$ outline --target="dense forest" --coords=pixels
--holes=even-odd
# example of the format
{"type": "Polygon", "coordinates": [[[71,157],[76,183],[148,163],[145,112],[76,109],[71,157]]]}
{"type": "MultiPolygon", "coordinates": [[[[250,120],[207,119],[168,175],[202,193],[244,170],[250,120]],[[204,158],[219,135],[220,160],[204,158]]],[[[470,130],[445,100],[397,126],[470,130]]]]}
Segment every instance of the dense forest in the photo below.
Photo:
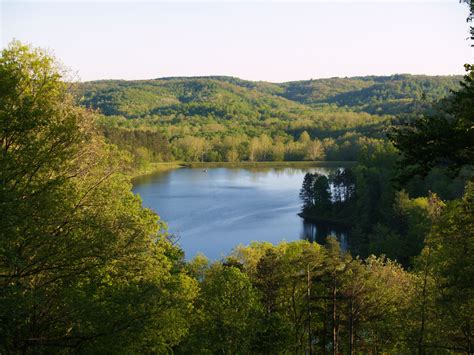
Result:
{"type": "Polygon", "coordinates": [[[74,86],[80,104],[96,110],[103,115],[100,121],[104,134],[110,142],[131,153],[138,168],[145,166],[150,162],[171,161],[236,161],[360,160],[365,153],[386,148],[386,128],[400,123],[408,112],[423,112],[431,109],[431,104],[449,95],[450,91],[459,87],[460,76],[437,77],[405,75],[395,75],[386,77],[335,78],[278,84],[246,81],[229,77],[168,78],[142,81],[101,81],[78,84],[74,86]]]}
{"type": "Polygon", "coordinates": [[[314,80],[287,84],[251,83],[232,78],[176,78],[137,82],[98,82],[74,85],[65,80],[63,67],[45,51],[14,41],[2,50],[0,60],[0,292],[0,354],[127,353],[176,354],[367,354],[390,353],[444,354],[474,353],[474,67],[466,64],[466,75],[462,78],[404,76],[314,80]],[[274,245],[262,242],[239,247],[221,260],[209,261],[202,254],[188,261],[155,212],[143,208],[139,197],[132,193],[128,166],[137,166],[137,158],[142,165],[152,161],[191,160],[222,160],[345,159],[358,161],[352,169],[340,169],[329,177],[307,173],[300,194],[304,216],[351,224],[358,244],[351,246],[351,253],[342,251],[335,238],[329,237],[324,245],[302,241],[274,245]]]}

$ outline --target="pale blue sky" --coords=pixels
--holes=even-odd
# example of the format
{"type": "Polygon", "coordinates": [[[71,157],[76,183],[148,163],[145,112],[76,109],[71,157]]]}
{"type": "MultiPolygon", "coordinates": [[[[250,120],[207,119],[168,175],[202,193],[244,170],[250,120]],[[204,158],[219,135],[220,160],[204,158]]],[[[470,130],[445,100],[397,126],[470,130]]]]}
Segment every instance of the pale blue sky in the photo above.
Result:
{"type": "Polygon", "coordinates": [[[210,2],[188,1],[175,2],[87,1],[77,2],[57,0],[53,2],[1,0],[0,13],[1,47],[5,46],[13,38],[52,50],[63,63],[77,73],[81,80],[106,79],[144,79],[170,76],[229,75],[251,80],[264,80],[276,82],[336,76],[385,75],[396,73],[435,74],[463,74],[463,63],[473,62],[473,53],[466,39],[468,26],[465,21],[468,8],[455,0],[421,1],[336,1],[274,2],[270,0],[237,2],[233,1],[210,2]]]}

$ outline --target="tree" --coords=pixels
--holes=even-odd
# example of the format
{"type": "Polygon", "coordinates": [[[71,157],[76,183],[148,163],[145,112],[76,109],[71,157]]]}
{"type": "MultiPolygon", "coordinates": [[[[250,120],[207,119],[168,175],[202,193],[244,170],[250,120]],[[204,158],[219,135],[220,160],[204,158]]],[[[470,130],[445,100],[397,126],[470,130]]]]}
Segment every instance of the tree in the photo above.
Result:
{"type": "Polygon", "coordinates": [[[311,140],[311,138],[308,132],[307,131],[303,131],[300,135],[299,140],[299,142],[306,144],[310,142],[311,140]]]}
{"type": "Polygon", "coordinates": [[[255,137],[251,139],[249,146],[249,160],[252,161],[257,161],[259,157],[259,153],[262,145],[260,141],[257,137],[255,137]]]}
{"type": "Polygon", "coordinates": [[[176,143],[179,148],[183,151],[185,159],[191,161],[198,161],[203,159],[203,156],[207,148],[207,142],[202,138],[191,136],[186,136],[186,137],[179,139],[176,143]]]}
{"type": "Polygon", "coordinates": [[[267,135],[266,134],[262,134],[259,138],[259,139],[261,146],[260,154],[261,156],[261,160],[265,161],[268,160],[268,156],[272,148],[273,142],[271,138],[267,135]]]}
{"type": "Polygon", "coordinates": [[[302,187],[299,194],[300,198],[303,202],[303,212],[307,212],[313,209],[320,214],[327,215],[331,207],[331,193],[329,185],[329,181],[326,176],[315,173],[306,173],[304,178],[302,187]]]}
{"type": "Polygon", "coordinates": [[[308,142],[307,143],[307,158],[310,160],[323,160],[324,158],[324,150],[323,145],[321,141],[315,139],[315,140],[308,142]]]}
{"type": "Polygon", "coordinates": [[[340,321],[339,306],[341,302],[340,294],[344,284],[347,270],[347,266],[351,258],[347,253],[342,258],[340,247],[336,239],[330,236],[327,240],[326,251],[327,255],[324,261],[321,278],[322,282],[325,284],[327,292],[327,298],[330,304],[330,318],[329,316],[331,327],[332,349],[333,355],[339,354],[339,339],[340,321]]]}
{"type": "Polygon", "coordinates": [[[306,173],[303,182],[302,187],[300,191],[299,196],[303,203],[303,207],[302,208],[303,212],[307,212],[313,208],[315,204],[314,199],[314,174],[310,173],[306,173]]]}
{"type": "Polygon", "coordinates": [[[355,178],[354,174],[350,168],[343,169],[336,169],[336,172],[329,177],[330,181],[333,186],[333,197],[335,201],[341,203],[350,200],[353,196],[355,192],[355,178]]]}
{"type": "Polygon", "coordinates": [[[424,114],[415,118],[406,125],[393,130],[389,137],[401,154],[399,165],[401,171],[398,178],[402,183],[417,175],[425,177],[433,167],[439,166],[445,167],[456,175],[464,165],[474,165],[474,117],[471,112],[474,105],[474,66],[466,65],[467,74],[464,78],[461,89],[457,91],[450,97],[442,101],[439,108],[435,114],[424,114]]]}
{"type": "Polygon", "coordinates": [[[242,263],[242,267],[257,290],[259,299],[262,309],[256,325],[256,336],[252,349],[253,353],[272,353],[276,352],[289,353],[301,353],[308,350],[310,334],[314,334],[320,327],[319,317],[311,318],[309,308],[315,310],[313,302],[308,306],[308,285],[307,272],[308,266],[313,270],[317,270],[321,266],[323,255],[320,245],[302,240],[289,243],[283,242],[276,246],[266,243],[254,243],[247,247],[239,247],[233,255],[242,263]]]}
{"type": "Polygon", "coordinates": [[[263,308],[261,314],[257,322],[256,338],[252,347],[255,352],[269,354],[276,353],[285,349],[291,350],[291,324],[282,307],[282,290],[285,285],[287,276],[283,256],[273,248],[267,250],[258,262],[256,271],[254,284],[259,291],[260,300],[263,308]]]}
{"type": "Polygon", "coordinates": [[[313,196],[315,206],[318,212],[322,214],[327,214],[326,215],[330,213],[331,205],[331,191],[329,185],[329,181],[327,177],[323,175],[319,175],[315,174],[316,178],[314,184],[313,196]]]}
{"type": "Polygon", "coordinates": [[[239,152],[238,150],[239,146],[242,142],[242,141],[241,137],[229,136],[224,138],[223,143],[223,144],[227,150],[226,153],[226,161],[233,162],[235,162],[239,160],[239,152]]]}
{"type": "Polygon", "coordinates": [[[204,279],[201,284],[201,292],[196,305],[197,309],[188,338],[178,349],[184,353],[248,353],[254,336],[256,319],[261,310],[256,291],[252,285],[247,275],[234,266],[227,266],[216,262],[207,271],[204,279]]]}
{"type": "Polygon", "coordinates": [[[286,147],[284,143],[280,141],[277,141],[274,145],[272,151],[272,160],[275,161],[284,161],[285,159],[285,157],[286,147]]]}
{"type": "Polygon", "coordinates": [[[438,332],[432,337],[433,341],[425,345],[470,353],[474,352],[474,203],[474,182],[468,182],[464,198],[449,203],[436,221],[428,238],[424,253],[430,253],[430,264],[432,276],[435,281],[434,293],[436,310],[436,315],[434,319],[437,324],[436,328],[438,332]]]}
{"type": "Polygon", "coordinates": [[[13,353],[50,352],[56,349],[90,352],[116,351],[126,349],[139,352],[154,349],[165,349],[179,341],[187,329],[186,317],[196,292],[196,283],[182,272],[182,252],[172,245],[165,235],[165,227],[152,212],[142,207],[139,198],[132,194],[128,178],[116,172],[125,162],[112,146],[106,144],[96,128],[94,114],[75,105],[62,78],[62,70],[50,55],[13,41],[0,55],[0,139],[2,153],[0,157],[0,334],[0,352],[13,353]]]}
{"type": "MultiPolygon", "coordinates": [[[[469,13],[467,18],[467,22],[472,22],[474,18],[474,2],[473,4],[472,0],[462,0],[462,2],[466,3],[469,7],[469,13]]],[[[471,41],[474,41],[474,26],[471,25],[470,28],[470,37],[471,41]]],[[[470,45],[474,47],[474,43],[470,45]]]]}

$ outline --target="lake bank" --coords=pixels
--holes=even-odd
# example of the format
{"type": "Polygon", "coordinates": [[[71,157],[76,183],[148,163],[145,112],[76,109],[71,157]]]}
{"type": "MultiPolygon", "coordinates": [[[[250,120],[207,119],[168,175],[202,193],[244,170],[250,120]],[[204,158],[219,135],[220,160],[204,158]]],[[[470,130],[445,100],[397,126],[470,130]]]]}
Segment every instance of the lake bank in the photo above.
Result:
{"type": "Polygon", "coordinates": [[[314,216],[315,215],[311,215],[301,212],[297,214],[300,217],[304,220],[308,222],[319,224],[320,223],[330,225],[332,225],[344,228],[352,228],[351,224],[345,221],[336,219],[327,218],[314,216]]]}
{"type": "Polygon", "coordinates": [[[181,162],[159,162],[155,163],[151,163],[145,168],[133,170],[130,174],[131,180],[138,178],[149,175],[152,175],[156,173],[163,172],[176,169],[183,168],[185,163],[181,162]]]}
{"type": "Polygon", "coordinates": [[[146,168],[137,170],[131,173],[131,178],[133,179],[165,171],[183,168],[234,168],[299,168],[322,167],[346,167],[355,165],[356,161],[271,161],[251,162],[247,161],[239,162],[186,162],[178,161],[176,162],[162,162],[152,163],[146,168]]]}
{"type": "Polygon", "coordinates": [[[242,162],[193,162],[183,163],[185,167],[194,168],[262,168],[266,167],[271,168],[293,168],[320,167],[330,167],[351,166],[356,164],[356,162],[350,161],[262,161],[256,162],[244,161],[242,162]]]}

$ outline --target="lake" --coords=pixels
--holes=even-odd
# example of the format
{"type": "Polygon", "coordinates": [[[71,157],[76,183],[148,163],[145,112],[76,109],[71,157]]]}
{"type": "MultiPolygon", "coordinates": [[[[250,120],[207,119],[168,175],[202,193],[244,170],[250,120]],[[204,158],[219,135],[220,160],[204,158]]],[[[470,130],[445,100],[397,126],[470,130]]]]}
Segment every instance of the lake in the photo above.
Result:
{"type": "Polygon", "coordinates": [[[301,208],[299,193],[305,173],[310,171],[327,175],[336,168],[317,167],[313,168],[209,168],[205,171],[199,168],[181,168],[135,179],[133,192],[141,196],[144,206],[153,210],[168,224],[169,232],[177,237],[178,243],[185,253],[187,260],[201,252],[211,259],[218,259],[227,254],[239,244],[247,245],[253,241],[267,241],[275,244],[284,240],[289,241],[303,238],[321,243],[328,234],[337,235],[343,248],[347,247],[347,234],[337,228],[307,223],[297,215],[301,208]]]}

